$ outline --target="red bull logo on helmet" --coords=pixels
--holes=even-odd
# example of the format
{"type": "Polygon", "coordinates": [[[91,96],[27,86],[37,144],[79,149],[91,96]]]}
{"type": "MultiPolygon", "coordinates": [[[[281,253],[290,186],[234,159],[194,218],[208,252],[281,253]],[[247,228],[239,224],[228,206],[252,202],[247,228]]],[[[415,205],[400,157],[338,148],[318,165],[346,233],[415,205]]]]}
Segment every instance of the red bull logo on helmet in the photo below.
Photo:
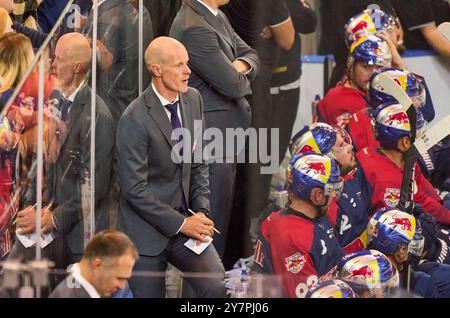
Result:
{"type": "Polygon", "coordinates": [[[393,221],[388,224],[391,225],[397,225],[401,227],[402,229],[402,230],[411,232],[412,230],[412,226],[411,222],[409,218],[395,217],[393,217],[393,221]]]}
{"type": "Polygon", "coordinates": [[[361,277],[365,279],[370,278],[375,278],[374,273],[371,267],[367,265],[365,265],[355,270],[352,270],[352,274],[350,274],[354,277],[361,277]]]}
{"type": "Polygon", "coordinates": [[[300,153],[307,153],[311,152],[316,153],[321,153],[321,152],[317,144],[311,131],[308,131],[305,135],[300,138],[296,144],[295,149],[296,147],[295,153],[299,154],[300,153]]]}
{"type": "Polygon", "coordinates": [[[391,76],[394,81],[401,87],[403,91],[406,91],[407,85],[407,77],[406,75],[402,75],[394,74],[391,76]]]}
{"type": "Polygon", "coordinates": [[[311,178],[319,181],[323,183],[327,183],[330,176],[331,170],[331,159],[322,156],[318,154],[308,154],[298,160],[294,164],[294,168],[298,169],[311,178]]]}
{"type": "Polygon", "coordinates": [[[326,171],[325,165],[321,162],[306,162],[306,164],[305,169],[308,170],[312,171],[323,176],[327,176],[326,171]]]}
{"type": "Polygon", "coordinates": [[[406,127],[398,127],[398,128],[406,130],[409,130],[409,123],[410,125],[409,119],[406,113],[402,111],[399,112],[387,115],[384,123],[390,126],[393,124],[403,126],[408,126],[406,127]]]}
{"type": "Polygon", "coordinates": [[[308,144],[305,145],[301,148],[299,152],[304,153],[311,152],[315,152],[314,148],[308,144]]]}
{"type": "Polygon", "coordinates": [[[367,21],[361,21],[355,25],[352,29],[351,32],[354,34],[358,32],[364,31],[368,28],[368,24],[367,21]]]}

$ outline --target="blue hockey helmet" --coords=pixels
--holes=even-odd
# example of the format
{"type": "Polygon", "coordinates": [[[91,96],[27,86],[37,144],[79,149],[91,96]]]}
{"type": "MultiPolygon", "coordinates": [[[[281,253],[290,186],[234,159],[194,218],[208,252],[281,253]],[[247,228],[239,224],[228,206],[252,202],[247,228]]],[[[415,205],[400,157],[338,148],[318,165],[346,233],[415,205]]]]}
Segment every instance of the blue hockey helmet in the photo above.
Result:
{"type": "Polygon", "coordinates": [[[384,103],[377,107],[373,113],[373,117],[375,121],[375,128],[376,130],[375,135],[381,146],[386,149],[396,149],[398,139],[404,136],[410,136],[411,128],[410,122],[407,114],[402,105],[389,103],[384,103]]]}
{"type": "Polygon", "coordinates": [[[318,187],[324,189],[325,196],[329,196],[334,189],[336,192],[336,196],[340,196],[343,188],[343,181],[341,177],[339,168],[335,160],[320,154],[312,153],[304,153],[292,158],[286,170],[287,172],[288,189],[294,193],[297,197],[309,200],[312,189],[318,187]]]}
{"type": "Polygon", "coordinates": [[[315,123],[310,126],[306,125],[298,132],[292,137],[289,143],[289,148],[292,156],[304,153],[312,152],[327,155],[332,149],[336,142],[337,136],[336,132],[333,127],[325,123],[315,123]]]}
{"type": "Polygon", "coordinates": [[[349,285],[341,280],[337,279],[332,279],[334,280],[329,280],[315,285],[310,289],[306,295],[306,298],[358,298],[357,294],[353,291],[349,285]]]}
{"type": "Polygon", "coordinates": [[[386,42],[380,38],[374,35],[365,35],[357,40],[351,45],[348,63],[349,67],[353,65],[355,60],[362,62],[368,65],[375,65],[383,67],[390,67],[392,60],[392,56],[389,48],[386,42]]]}
{"type": "MultiPolygon", "coordinates": [[[[416,98],[420,99],[420,103],[424,102],[422,96],[425,91],[422,86],[413,74],[409,71],[397,68],[382,68],[379,72],[387,75],[393,79],[412,100],[416,98]]],[[[378,82],[373,80],[379,73],[373,73],[370,79],[369,89],[368,93],[371,106],[375,108],[383,103],[392,102],[398,102],[392,95],[388,94],[381,89],[378,82]]]]}
{"type": "Polygon", "coordinates": [[[370,34],[377,34],[387,30],[392,27],[395,23],[395,19],[383,11],[378,9],[372,8],[374,9],[366,9],[362,12],[356,15],[349,19],[345,26],[345,40],[347,47],[351,46],[353,42],[365,35],[370,34]]]}
{"type": "Polygon", "coordinates": [[[374,249],[378,250],[387,255],[391,255],[396,252],[400,244],[403,244],[408,247],[408,251],[413,252],[416,256],[420,256],[422,252],[424,244],[424,239],[422,235],[420,224],[413,215],[407,213],[396,209],[388,208],[383,208],[375,212],[368,224],[367,230],[369,241],[374,249]]]}
{"type": "Polygon", "coordinates": [[[396,268],[384,254],[376,250],[364,250],[346,255],[339,261],[337,268],[338,278],[346,282],[359,294],[364,291],[369,291],[370,295],[382,297],[387,290],[398,287],[399,283],[399,276],[396,268]]]}

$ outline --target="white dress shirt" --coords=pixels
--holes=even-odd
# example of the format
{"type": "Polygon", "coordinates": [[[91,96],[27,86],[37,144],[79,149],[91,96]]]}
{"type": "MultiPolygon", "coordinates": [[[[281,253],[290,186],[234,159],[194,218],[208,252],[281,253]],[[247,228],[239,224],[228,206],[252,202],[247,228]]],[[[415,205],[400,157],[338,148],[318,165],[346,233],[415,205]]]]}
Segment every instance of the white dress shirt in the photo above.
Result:
{"type": "Polygon", "coordinates": [[[80,285],[84,288],[91,298],[102,298],[96,290],[95,287],[90,284],[81,274],[79,264],[80,263],[76,263],[71,266],[70,270],[71,274],[80,285]]]}

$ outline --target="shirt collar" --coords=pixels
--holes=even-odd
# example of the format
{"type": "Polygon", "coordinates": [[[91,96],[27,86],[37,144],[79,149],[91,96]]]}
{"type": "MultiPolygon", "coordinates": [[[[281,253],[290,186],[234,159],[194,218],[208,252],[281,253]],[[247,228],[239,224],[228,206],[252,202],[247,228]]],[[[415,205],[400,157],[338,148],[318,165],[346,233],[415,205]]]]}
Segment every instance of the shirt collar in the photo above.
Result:
{"type": "Polygon", "coordinates": [[[169,104],[172,104],[178,101],[179,101],[179,97],[177,94],[176,100],[172,102],[168,100],[161,95],[159,94],[157,90],[153,84],[152,82],[151,84],[152,88],[158,98],[163,106],[165,106],[169,104]]]}
{"type": "Polygon", "coordinates": [[[288,214],[297,216],[305,219],[311,222],[317,222],[320,218],[321,217],[311,218],[300,211],[294,210],[293,208],[289,207],[285,209],[284,212],[288,214]]]}
{"type": "Polygon", "coordinates": [[[204,5],[214,16],[217,16],[218,14],[218,10],[216,10],[212,9],[212,8],[202,1],[201,0],[197,0],[200,4],[204,5]]]}
{"type": "Polygon", "coordinates": [[[83,85],[84,85],[85,81],[82,81],[82,82],[72,94],[68,97],[63,93],[63,97],[67,99],[68,100],[73,103],[74,100],[77,94],[83,85]]]}
{"type": "Polygon", "coordinates": [[[81,274],[80,270],[79,263],[74,263],[70,269],[70,271],[72,275],[81,285],[84,288],[91,298],[102,298],[96,290],[95,287],[90,284],[81,274]]]}

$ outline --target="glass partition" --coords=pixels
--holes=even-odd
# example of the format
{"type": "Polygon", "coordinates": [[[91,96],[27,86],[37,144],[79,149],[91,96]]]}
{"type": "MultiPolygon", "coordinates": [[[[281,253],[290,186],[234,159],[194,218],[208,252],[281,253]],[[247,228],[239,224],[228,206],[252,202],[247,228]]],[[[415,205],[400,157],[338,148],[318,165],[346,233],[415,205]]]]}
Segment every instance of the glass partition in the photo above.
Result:
{"type": "MultiPolygon", "coordinates": [[[[0,139],[0,261],[20,260],[24,263],[32,261],[49,260],[52,264],[49,284],[52,289],[64,278],[64,273],[69,265],[80,260],[85,245],[96,232],[104,229],[117,228],[117,213],[120,193],[114,147],[117,122],[125,109],[151,82],[144,63],[143,55],[153,36],[150,16],[142,0],[113,2],[97,0],[69,0],[64,8],[50,33],[22,28],[2,36],[0,42],[4,48],[11,51],[11,59],[15,59],[8,74],[16,72],[14,79],[0,77],[1,92],[0,139]]],[[[43,297],[48,296],[48,289],[34,289],[34,296],[43,297]]],[[[20,283],[26,286],[25,275],[21,275],[20,283]]],[[[12,295],[20,296],[17,289],[12,295]]]]}

